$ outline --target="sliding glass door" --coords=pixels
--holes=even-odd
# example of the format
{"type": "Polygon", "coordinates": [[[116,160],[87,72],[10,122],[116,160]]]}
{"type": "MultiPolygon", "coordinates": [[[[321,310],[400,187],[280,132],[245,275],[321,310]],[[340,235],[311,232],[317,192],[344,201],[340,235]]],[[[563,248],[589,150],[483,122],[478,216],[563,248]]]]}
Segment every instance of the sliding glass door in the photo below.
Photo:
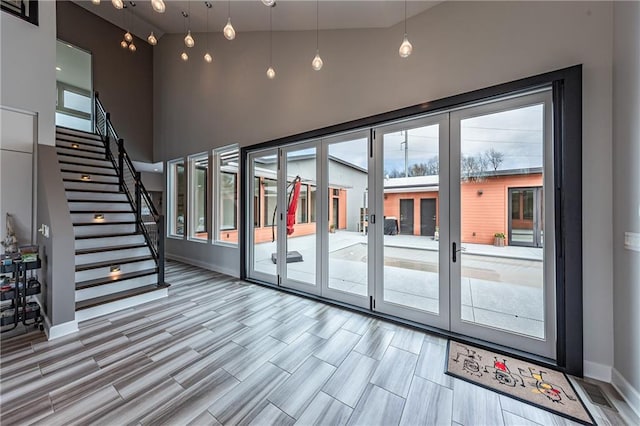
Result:
{"type": "Polygon", "coordinates": [[[465,335],[551,358],[556,358],[554,244],[544,244],[543,231],[554,236],[552,109],[550,89],[436,114],[249,154],[248,216],[250,220],[249,277],[465,335]]]}
{"type": "Polygon", "coordinates": [[[370,132],[367,130],[325,139],[322,144],[323,160],[323,178],[321,194],[325,194],[326,207],[322,211],[326,228],[323,233],[322,251],[323,255],[323,268],[326,272],[326,277],[323,281],[322,295],[329,298],[354,305],[369,308],[371,304],[371,264],[370,260],[374,254],[371,242],[373,237],[369,212],[370,201],[369,197],[372,178],[369,172],[371,159],[370,150],[370,132]]]}
{"type": "Polygon", "coordinates": [[[541,223],[554,224],[553,207],[553,191],[542,188],[553,188],[551,91],[543,92],[459,110],[451,113],[451,168],[450,173],[451,193],[451,330],[456,332],[555,359],[555,309],[554,244],[542,244],[541,223]]]}
{"type": "Polygon", "coordinates": [[[376,234],[375,291],[375,310],[441,328],[449,328],[449,270],[448,266],[449,222],[447,179],[449,148],[449,130],[447,113],[409,121],[375,129],[376,186],[375,211],[379,219],[375,225],[376,234]]]}

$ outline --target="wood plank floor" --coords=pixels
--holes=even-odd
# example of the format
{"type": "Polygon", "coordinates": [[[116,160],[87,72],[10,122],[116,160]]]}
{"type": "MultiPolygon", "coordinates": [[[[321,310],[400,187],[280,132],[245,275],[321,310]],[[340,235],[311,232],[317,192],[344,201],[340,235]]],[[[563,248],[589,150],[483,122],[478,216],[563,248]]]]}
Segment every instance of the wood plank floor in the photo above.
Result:
{"type": "MultiPolygon", "coordinates": [[[[60,425],[84,424],[253,425],[321,424],[326,425],[524,425],[573,424],[561,417],[444,375],[446,340],[374,318],[241,281],[237,279],[176,262],[168,262],[166,279],[171,285],[168,298],[82,323],[79,332],[50,342],[38,331],[2,340],[0,376],[2,425],[27,424],[60,425]]],[[[588,406],[600,424],[612,424],[616,421],[598,407],[588,406]]]]}

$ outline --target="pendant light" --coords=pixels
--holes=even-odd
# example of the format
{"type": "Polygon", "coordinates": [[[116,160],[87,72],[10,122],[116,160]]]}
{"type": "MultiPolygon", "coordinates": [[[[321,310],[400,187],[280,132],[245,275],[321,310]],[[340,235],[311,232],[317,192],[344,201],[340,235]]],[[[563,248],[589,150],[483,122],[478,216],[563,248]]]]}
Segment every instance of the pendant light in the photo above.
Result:
{"type": "Polygon", "coordinates": [[[315,71],[319,71],[323,65],[323,61],[320,56],[319,51],[319,0],[316,0],[316,54],[312,61],[312,67],[315,71]]]}
{"type": "Polygon", "coordinates": [[[261,0],[264,5],[269,7],[273,7],[275,4],[276,3],[275,0],[261,0]]]}
{"type": "Polygon", "coordinates": [[[187,53],[183,51],[180,56],[181,59],[186,62],[189,58],[187,53]]]}
{"type": "Polygon", "coordinates": [[[94,5],[98,5],[100,4],[100,0],[92,0],[92,2],[94,5]]]}
{"type": "Polygon", "coordinates": [[[131,52],[135,52],[137,49],[134,43],[132,42],[131,42],[128,47],[131,52]]]}
{"type": "Polygon", "coordinates": [[[150,34],[147,39],[147,40],[149,44],[154,46],[157,45],[157,39],[154,34],[152,30],[150,34]]]}
{"type": "Polygon", "coordinates": [[[185,46],[189,48],[190,48],[194,47],[195,43],[195,41],[191,34],[190,27],[190,2],[186,2],[188,3],[188,10],[186,19],[188,19],[188,30],[187,34],[184,39],[185,46]]]}
{"type": "MultiPolygon", "coordinates": [[[[128,47],[128,43],[126,40],[126,32],[124,38],[120,43],[120,45],[123,49],[127,49],[128,47]]],[[[124,9],[120,9],[122,10],[122,27],[125,28],[126,28],[126,17],[124,9]]]]}
{"type": "Polygon", "coordinates": [[[412,44],[408,41],[406,26],[407,28],[407,1],[405,0],[404,4],[405,8],[404,31],[404,37],[402,42],[399,48],[399,54],[401,58],[407,58],[412,52],[412,44]]]}
{"type": "Polygon", "coordinates": [[[165,4],[163,0],[151,0],[151,3],[153,10],[159,13],[164,13],[166,8],[165,4]]]}
{"type": "MultiPolygon", "coordinates": [[[[270,28],[270,55],[269,66],[266,72],[268,79],[274,79],[276,74],[272,64],[273,40],[272,42],[273,37],[272,22],[272,12],[273,6],[275,3],[274,1],[270,6],[269,12],[270,28]]],[[[267,5],[267,2],[263,1],[264,4],[267,5]]]]}
{"type": "Polygon", "coordinates": [[[112,0],[112,4],[116,9],[120,10],[124,8],[124,4],[123,0],[112,0]]]}
{"type": "Polygon", "coordinates": [[[128,30],[124,35],[124,37],[125,41],[130,42],[134,39],[133,38],[130,32],[128,30]]]}
{"type": "Polygon", "coordinates": [[[230,11],[230,0],[228,0],[228,19],[227,23],[223,29],[223,33],[225,38],[231,41],[235,38],[236,34],[235,30],[231,22],[230,11]]]}
{"type": "Polygon", "coordinates": [[[205,33],[206,41],[206,51],[204,57],[205,62],[210,63],[214,60],[212,56],[209,52],[209,12],[212,7],[212,3],[206,0],[205,5],[207,7],[206,20],[206,35],[205,33]]]}
{"type": "Polygon", "coordinates": [[[128,47],[128,43],[124,40],[123,39],[120,43],[120,46],[124,49],[126,49],[128,47]]]}

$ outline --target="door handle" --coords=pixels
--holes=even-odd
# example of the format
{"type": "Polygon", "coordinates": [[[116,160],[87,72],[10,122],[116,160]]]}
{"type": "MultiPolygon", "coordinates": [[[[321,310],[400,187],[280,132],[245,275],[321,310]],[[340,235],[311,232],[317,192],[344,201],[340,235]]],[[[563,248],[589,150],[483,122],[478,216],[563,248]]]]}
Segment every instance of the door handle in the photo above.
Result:
{"type": "Polygon", "coordinates": [[[461,249],[457,249],[457,245],[456,242],[453,242],[452,245],[452,262],[455,263],[457,262],[457,253],[463,250],[461,249]]]}

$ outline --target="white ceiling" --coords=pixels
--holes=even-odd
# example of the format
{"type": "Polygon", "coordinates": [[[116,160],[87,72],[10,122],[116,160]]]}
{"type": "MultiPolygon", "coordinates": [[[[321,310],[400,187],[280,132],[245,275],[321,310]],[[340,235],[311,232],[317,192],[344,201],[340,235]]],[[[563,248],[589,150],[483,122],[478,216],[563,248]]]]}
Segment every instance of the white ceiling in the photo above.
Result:
{"type": "MultiPolygon", "coordinates": [[[[189,27],[189,20],[182,17],[182,10],[190,14],[190,29],[194,32],[207,32],[207,8],[204,1],[165,0],[166,10],[163,14],[156,13],[152,8],[149,0],[135,0],[135,6],[131,6],[129,1],[124,2],[129,6],[124,11],[115,9],[109,0],[102,0],[99,5],[95,5],[89,0],[76,0],[75,2],[84,8],[118,26],[124,27],[144,39],[152,29],[158,37],[166,33],[182,33],[189,27]]],[[[403,21],[405,2],[401,0],[319,0],[319,29],[387,28],[403,21]]],[[[211,2],[213,6],[209,11],[209,32],[221,32],[227,20],[229,6],[233,25],[237,32],[262,31],[269,31],[269,8],[259,0],[217,0],[211,2]]],[[[278,0],[272,12],[273,26],[274,31],[316,30],[316,2],[311,0],[278,0]]],[[[441,2],[420,0],[407,2],[407,17],[414,16],[441,2]]]]}

